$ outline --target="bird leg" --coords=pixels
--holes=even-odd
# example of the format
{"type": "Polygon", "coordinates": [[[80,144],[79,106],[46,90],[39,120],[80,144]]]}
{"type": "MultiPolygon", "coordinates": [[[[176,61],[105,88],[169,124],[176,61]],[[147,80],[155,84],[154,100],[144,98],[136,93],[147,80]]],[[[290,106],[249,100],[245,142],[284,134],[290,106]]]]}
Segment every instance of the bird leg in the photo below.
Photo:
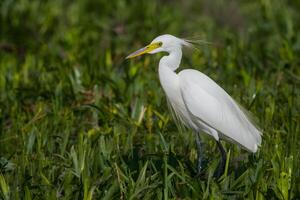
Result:
{"type": "Polygon", "coordinates": [[[200,176],[201,174],[202,167],[203,157],[203,144],[201,140],[200,136],[198,132],[195,132],[196,139],[197,151],[197,176],[200,176]]]}
{"type": "Polygon", "coordinates": [[[226,152],[220,141],[217,141],[217,145],[221,155],[221,159],[215,172],[214,173],[214,177],[217,178],[221,177],[221,175],[223,175],[225,168],[227,156],[226,152]]]}

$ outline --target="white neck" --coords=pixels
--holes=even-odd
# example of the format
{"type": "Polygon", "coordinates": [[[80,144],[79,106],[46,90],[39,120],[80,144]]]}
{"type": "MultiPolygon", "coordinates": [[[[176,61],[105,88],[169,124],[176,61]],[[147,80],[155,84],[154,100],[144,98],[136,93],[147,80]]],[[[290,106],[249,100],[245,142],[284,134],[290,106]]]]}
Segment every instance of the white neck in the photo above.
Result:
{"type": "Polygon", "coordinates": [[[178,49],[173,49],[173,50],[169,52],[169,55],[162,57],[159,63],[159,68],[163,67],[167,67],[174,71],[179,67],[181,60],[182,56],[182,52],[181,48],[176,48],[178,49]]]}
{"type": "Polygon", "coordinates": [[[158,69],[160,82],[169,100],[170,99],[176,99],[176,96],[173,96],[178,88],[179,80],[179,78],[175,71],[179,66],[181,61],[182,53],[181,49],[179,48],[170,52],[169,51],[169,55],[162,57],[159,63],[159,71],[158,69]]]}

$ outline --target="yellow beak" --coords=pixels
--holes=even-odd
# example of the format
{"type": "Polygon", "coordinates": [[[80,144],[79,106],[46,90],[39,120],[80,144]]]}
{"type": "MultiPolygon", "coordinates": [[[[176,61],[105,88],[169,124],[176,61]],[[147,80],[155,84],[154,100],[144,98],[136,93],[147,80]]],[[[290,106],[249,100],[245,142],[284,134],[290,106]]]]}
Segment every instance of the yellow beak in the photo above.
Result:
{"type": "Polygon", "coordinates": [[[157,43],[152,43],[148,45],[147,46],[140,49],[132,53],[125,58],[127,59],[132,58],[148,53],[160,47],[161,47],[162,43],[160,42],[155,42],[157,43]]]}

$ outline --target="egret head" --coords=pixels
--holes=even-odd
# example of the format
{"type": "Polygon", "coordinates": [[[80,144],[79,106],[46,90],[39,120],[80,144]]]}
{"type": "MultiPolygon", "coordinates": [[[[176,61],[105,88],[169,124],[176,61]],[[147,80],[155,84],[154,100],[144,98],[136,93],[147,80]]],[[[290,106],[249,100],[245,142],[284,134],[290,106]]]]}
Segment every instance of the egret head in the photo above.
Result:
{"type": "Polygon", "coordinates": [[[149,45],[148,45],[132,53],[126,57],[126,59],[131,58],[133,58],[147,53],[152,54],[154,54],[160,52],[167,52],[169,53],[177,49],[181,49],[181,48],[183,45],[190,46],[190,43],[184,40],[168,34],[167,34],[156,37],[149,45]]]}

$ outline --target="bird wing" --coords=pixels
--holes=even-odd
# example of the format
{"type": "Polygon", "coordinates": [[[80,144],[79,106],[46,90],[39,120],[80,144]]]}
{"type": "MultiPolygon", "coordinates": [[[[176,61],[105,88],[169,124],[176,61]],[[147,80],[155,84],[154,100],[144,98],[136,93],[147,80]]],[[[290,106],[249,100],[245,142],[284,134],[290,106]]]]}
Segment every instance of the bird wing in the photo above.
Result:
{"type": "Polygon", "coordinates": [[[241,145],[249,151],[256,152],[261,142],[261,131],[253,124],[235,101],[218,85],[214,81],[204,74],[196,70],[188,69],[189,70],[184,70],[179,73],[180,86],[181,94],[187,109],[192,116],[192,119],[199,120],[220,133],[222,138],[229,140],[241,145]]]}

